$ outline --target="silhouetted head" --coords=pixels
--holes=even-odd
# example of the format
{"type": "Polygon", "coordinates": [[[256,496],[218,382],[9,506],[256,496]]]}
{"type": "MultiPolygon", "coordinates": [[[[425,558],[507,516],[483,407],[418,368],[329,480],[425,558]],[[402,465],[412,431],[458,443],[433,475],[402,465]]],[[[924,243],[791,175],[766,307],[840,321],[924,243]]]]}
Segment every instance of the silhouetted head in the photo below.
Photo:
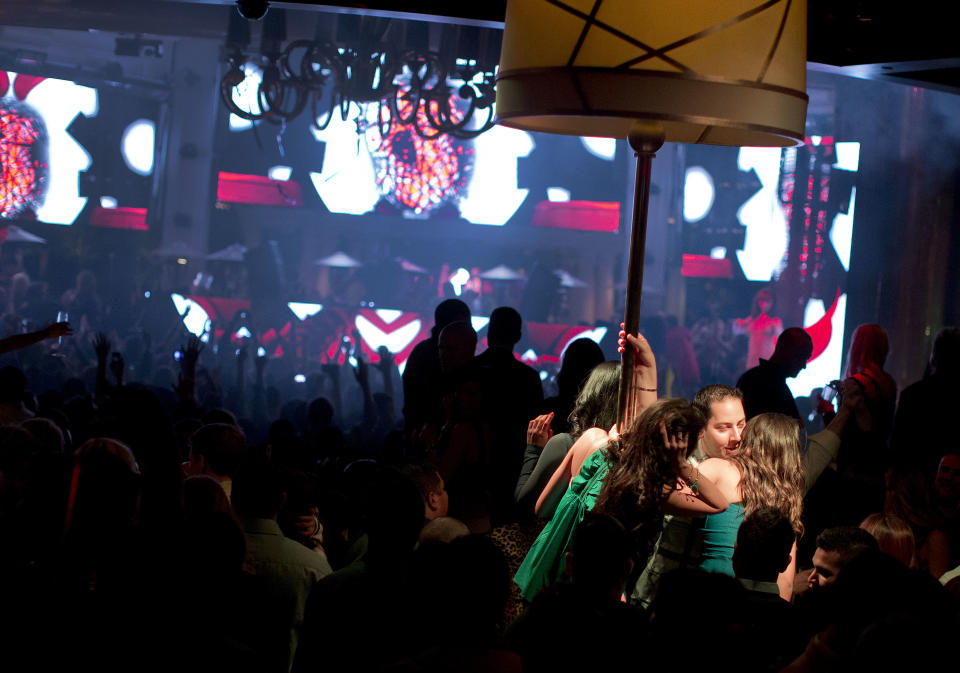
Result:
{"type": "Polygon", "coordinates": [[[487,341],[490,346],[499,346],[511,348],[519,341],[522,335],[522,318],[516,310],[510,307],[497,307],[491,314],[487,330],[487,341]]]}
{"type": "Polygon", "coordinates": [[[215,423],[201,427],[191,436],[191,462],[197,466],[196,473],[210,473],[215,476],[224,477],[231,476],[245,456],[246,452],[246,438],[242,431],[232,425],[221,423],[215,423]]]}
{"type": "Polygon", "coordinates": [[[564,353],[560,370],[557,376],[557,384],[561,398],[571,399],[576,396],[589,373],[598,365],[605,361],[603,352],[598,344],[591,339],[584,337],[575,340],[568,345],[564,353]]]}
{"type": "Polygon", "coordinates": [[[802,327],[792,327],[787,329],[778,337],[773,354],[769,360],[786,368],[788,378],[794,377],[805,368],[807,362],[813,354],[813,342],[811,337],[802,327]]]}
{"type": "Polygon", "coordinates": [[[23,401],[26,385],[26,379],[22,371],[16,367],[12,366],[7,366],[0,369],[0,403],[5,404],[18,404],[23,401]]]}
{"type": "Polygon", "coordinates": [[[233,482],[231,501],[234,509],[240,517],[275,519],[284,503],[286,495],[282,478],[277,468],[265,459],[243,463],[236,471],[233,482]]]}
{"type": "Polygon", "coordinates": [[[733,567],[737,578],[757,581],[774,582],[779,574],[790,565],[792,546],[796,538],[790,519],[777,509],[772,507],[763,507],[745,517],[738,530],[733,557],[733,567]]]}
{"type": "Polygon", "coordinates": [[[434,313],[434,325],[432,329],[432,336],[439,337],[440,332],[448,325],[454,322],[461,321],[469,322],[471,318],[471,313],[468,305],[464,302],[458,299],[447,299],[436,306],[434,313]]]}
{"type": "Polygon", "coordinates": [[[49,419],[45,418],[32,418],[24,421],[19,425],[28,432],[29,432],[43,452],[50,455],[62,455],[64,447],[64,436],[62,431],[56,423],[49,419]]]}
{"type": "Polygon", "coordinates": [[[933,372],[942,376],[952,376],[960,372],[960,328],[948,327],[940,331],[935,340],[933,347],[930,361],[933,372]]]}
{"type": "Polygon", "coordinates": [[[465,365],[471,361],[475,354],[477,343],[477,334],[468,321],[455,321],[444,327],[439,336],[438,345],[440,363],[442,372],[451,372],[465,365]]]}
{"type": "Polygon", "coordinates": [[[449,501],[444,482],[436,467],[428,463],[405,465],[401,470],[402,474],[409,479],[417,486],[424,503],[424,515],[426,520],[433,520],[447,515],[449,507],[449,501]]]}

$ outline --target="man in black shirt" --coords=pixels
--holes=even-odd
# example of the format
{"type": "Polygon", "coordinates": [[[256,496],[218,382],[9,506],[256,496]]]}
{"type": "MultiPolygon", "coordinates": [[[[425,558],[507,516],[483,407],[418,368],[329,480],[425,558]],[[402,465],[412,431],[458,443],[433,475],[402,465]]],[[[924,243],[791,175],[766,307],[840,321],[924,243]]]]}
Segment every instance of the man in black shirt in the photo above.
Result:
{"type": "Polygon", "coordinates": [[[813,352],[812,339],[803,328],[794,327],[786,330],[779,336],[773,354],[769,360],[760,359],[760,365],[747,371],[740,377],[736,387],[743,392],[743,403],[747,420],[762,413],[775,412],[801,419],[793,396],[786,384],[786,379],[795,377],[804,369],[813,352]]]}

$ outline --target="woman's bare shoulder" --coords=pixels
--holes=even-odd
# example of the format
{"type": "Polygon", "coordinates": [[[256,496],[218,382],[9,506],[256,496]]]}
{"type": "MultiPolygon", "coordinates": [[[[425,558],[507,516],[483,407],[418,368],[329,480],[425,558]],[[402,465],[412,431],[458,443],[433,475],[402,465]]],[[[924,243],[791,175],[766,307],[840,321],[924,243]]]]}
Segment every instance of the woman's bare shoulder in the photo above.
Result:
{"type": "Polygon", "coordinates": [[[730,477],[739,478],[740,472],[737,466],[730,460],[723,458],[708,458],[699,464],[698,468],[702,474],[714,480],[721,477],[730,477]]]}

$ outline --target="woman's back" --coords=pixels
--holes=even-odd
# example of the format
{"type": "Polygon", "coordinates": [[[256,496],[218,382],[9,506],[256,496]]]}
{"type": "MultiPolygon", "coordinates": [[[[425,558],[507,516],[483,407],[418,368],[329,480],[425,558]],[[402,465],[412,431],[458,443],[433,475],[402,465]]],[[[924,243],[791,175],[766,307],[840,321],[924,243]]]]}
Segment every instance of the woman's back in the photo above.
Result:
{"type": "Polygon", "coordinates": [[[744,517],[744,508],[740,502],[730,504],[728,508],[723,512],[706,516],[702,526],[703,537],[700,569],[712,572],[716,572],[731,576],[735,575],[732,561],[737,534],[744,517]]]}
{"type": "Polygon", "coordinates": [[[734,545],[739,527],[744,518],[743,496],[740,485],[742,475],[736,464],[725,458],[711,458],[700,464],[699,469],[701,474],[715,483],[730,504],[726,510],[720,513],[707,515],[701,525],[703,539],[701,558],[701,568],[708,571],[722,573],[730,576],[734,575],[732,563],[734,545]]]}
{"type": "Polygon", "coordinates": [[[520,587],[525,600],[530,601],[542,588],[552,585],[563,573],[565,566],[564,553],[568,547],[576,526],[582,521],[585,513],[593,508],[607,470],[607,459],[605,451],[599,450],[590,455],[584,462],[579,472],[573,479],[559,504],[553,517],[538,537],[525,558],[514,579],[515,583],[520,587]]]}

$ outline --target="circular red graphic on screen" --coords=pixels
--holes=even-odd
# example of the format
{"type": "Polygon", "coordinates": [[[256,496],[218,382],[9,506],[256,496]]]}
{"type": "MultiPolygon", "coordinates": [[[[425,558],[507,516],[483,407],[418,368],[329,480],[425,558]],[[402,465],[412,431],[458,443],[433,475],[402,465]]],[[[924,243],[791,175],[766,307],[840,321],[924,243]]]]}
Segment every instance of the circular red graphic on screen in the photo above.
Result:
{"type": "Polygon", "coordinates": [[[43,121],[29,105],[18,101],[5,99],[0,101],[0,218],[12,218],[27,212],[31,213],[42,204],[48,177],[47,134],[43,121]]]}
{"type": "MultiPolygon", "coordinates": [[[[473,150],[465,143],[443,133],[426,138],[417,133],[413,122],[406,124],[394,122],[383,137],[377,132],[368,135],[369,147],[374,166],[376,183],[383,198],[406,214],[416,217],[426,217],[436,208],[459,198],[471,171],[473,150]]],[[[419,105],[416,122],[422,129],[429,129],[424,106],[419,105]]],[[[412,103],[406,100],[399,103],[401,115],[407,118],[412,103]]],[[[450,108],[456,122],[463,117],[452,101],[450,108]]]]}

